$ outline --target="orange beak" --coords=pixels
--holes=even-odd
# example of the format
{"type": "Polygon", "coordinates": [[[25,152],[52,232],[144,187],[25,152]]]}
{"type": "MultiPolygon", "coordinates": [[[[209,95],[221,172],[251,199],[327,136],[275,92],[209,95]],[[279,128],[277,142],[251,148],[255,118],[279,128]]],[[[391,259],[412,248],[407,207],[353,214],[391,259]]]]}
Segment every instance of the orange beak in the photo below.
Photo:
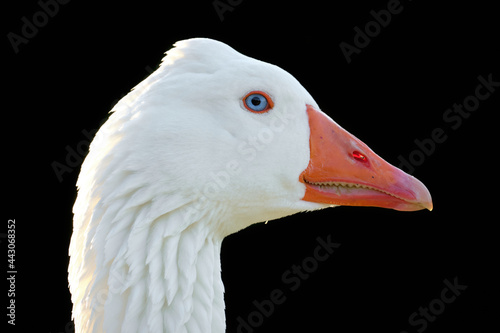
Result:
{"type": "Polygon", "coordinates": [[[315,109],[307,104],[307,110],[310,128],[310,159],[308,167],[301,174],[299,180],[306,185],[306,191],[302,200],[335,205],[360,206],[369,206],[387,208],[403,211],[414,211],[424,209],[432,210],[433,206],[431,196],[428,190],[419,180],[388,163],[372,151],[369,147],[335,123],[332,119],[322,112],[315,109]]]}

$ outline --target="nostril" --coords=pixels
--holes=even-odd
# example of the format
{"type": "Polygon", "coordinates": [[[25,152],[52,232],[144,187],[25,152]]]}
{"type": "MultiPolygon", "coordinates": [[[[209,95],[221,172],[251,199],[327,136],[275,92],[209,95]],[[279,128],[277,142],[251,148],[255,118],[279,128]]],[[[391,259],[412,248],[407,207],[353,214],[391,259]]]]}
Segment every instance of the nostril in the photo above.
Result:
{"type": "Polygon", "coordinates": [[[366,162],[368,161],[367,157],[363,154],[357,151],[354,151],[352,154],[353,158],[358,161],[362,162],[366,162]]]}

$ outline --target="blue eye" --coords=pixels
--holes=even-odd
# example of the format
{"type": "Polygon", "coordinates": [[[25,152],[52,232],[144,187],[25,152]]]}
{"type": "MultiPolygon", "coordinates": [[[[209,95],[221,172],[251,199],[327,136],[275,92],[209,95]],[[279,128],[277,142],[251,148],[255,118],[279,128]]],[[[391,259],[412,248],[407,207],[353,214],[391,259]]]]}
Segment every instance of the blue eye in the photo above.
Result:
{"type": "Polygon", "coordinates": [[[268,103],[266,99],[263,95],[257,94],[252,94],[246,98],[245,102],[247,106],[248,107],[254,111],[258,112],[262,111],[267,108],[268,103]]]}
{"type": "Polygon", "coordinates": [[[245,106],[248,110],[253,112],[260,113],[266,112],[273,107],[272,101],[266,93],[254,91],[246,95],[243,100],[245,106]]]}

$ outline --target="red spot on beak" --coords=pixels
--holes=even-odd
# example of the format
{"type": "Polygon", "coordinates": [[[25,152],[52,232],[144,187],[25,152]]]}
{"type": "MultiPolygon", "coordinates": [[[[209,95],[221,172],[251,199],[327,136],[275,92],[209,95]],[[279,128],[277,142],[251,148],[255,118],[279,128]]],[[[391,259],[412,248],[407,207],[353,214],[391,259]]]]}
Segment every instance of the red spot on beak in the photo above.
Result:
{"type": "Polygon", "coordinates": [[[361,153],[357,151],[354,151],[352,154],[353,158],[361,162],[368,162],[368,160],[366,156],[361,153]]]}

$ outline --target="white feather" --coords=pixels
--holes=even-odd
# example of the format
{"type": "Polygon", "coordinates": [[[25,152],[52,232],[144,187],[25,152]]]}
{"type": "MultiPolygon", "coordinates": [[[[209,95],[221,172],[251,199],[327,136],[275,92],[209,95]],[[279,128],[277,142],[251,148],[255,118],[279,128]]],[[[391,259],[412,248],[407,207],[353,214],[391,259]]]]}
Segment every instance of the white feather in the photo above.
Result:
{"type": "Polygon", "coordinates": [[[138,85],[114,107],[108,121],[101,127],[92,143],[78,180],[78,197],[74,206],[74,228],[70,248],[69,278],[76,332],[225,332],[223,289],[220,271],[220,248],[224,237],[253,223],[270,220],[301,211],[320,208],[325,206],[302,201],[305,189],[298,179],[300,172],[306,168],[309,160],[309,130],[305,104],[317,106],[305,89],[289,74],[277,67],[242,55],[222,43],[207,39],[193,39],[176,43],[176,47],[169,51],[158,70],[138,85]],[[276,105],[269,114],[253,114],[243,107],[241,98],[251,90],[267,91],[276,105]]]}

